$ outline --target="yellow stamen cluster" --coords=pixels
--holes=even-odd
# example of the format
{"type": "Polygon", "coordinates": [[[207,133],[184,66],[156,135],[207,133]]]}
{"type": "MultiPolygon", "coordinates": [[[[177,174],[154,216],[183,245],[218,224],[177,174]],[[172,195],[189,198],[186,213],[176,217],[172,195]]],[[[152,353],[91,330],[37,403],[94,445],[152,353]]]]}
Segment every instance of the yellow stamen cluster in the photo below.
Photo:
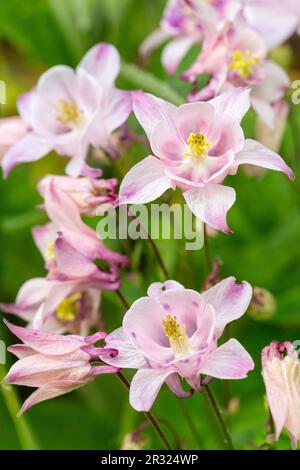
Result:
{"type": "Polygon", "coordinates": [[[189,147],[190,151],[184,153],[184,156],[197,160],[200,158],[205,158],[207,155],[208,150],[211,148],[211,144],[207,141],[206,137],[204,134],[191,132],[189,135],[187,142],[189,147]]]}
{"type": "Polygon", "coordinates": [[[45,258],[47,262],[51,261],[55,259],[54,246],[54,242],[50,242],[46,249],[45,254],[45,258]]]}
{"type": "Polygon", "coordinates": [[[164,329],[165,333],[176,356],[181,356],[187,354],[188,350],[188,340],[185,334],[186,328],[185,324],[182,331],[178,322],[177,321],[176,316],[167,315],[165,319],[162,322],[164,329]]]}
{"type": "Polygon", "coordinates": [[[244,78],[248,78],[251,74],[255,68],[255,67],[259,65],[259,58],[254,54],[249,51],[245,51],[235,50],[232,54],[231,62],[229,65],[229,69],[237,72],[244,78]]]}
{"type": "Polygon", "coordinates": [[[74,321],[76,318],[79,312],[80,308],[80,304],[79,302],[82,296],[80,293],[76,293],[68,297],[67,297],[63,300],[60,303],[57,308],[56,315],[59,320],[64,321],[74,321]]]}
{"type": "Polygon", "coordinates": [[[80,122],[82,118],[82,112],[74,102],[70,101],[63,100],[59,100],[56,104],[56,108],[57,112],[56,116],[56,120],[63,124],[68,125],[78,125],[80,122]]]}

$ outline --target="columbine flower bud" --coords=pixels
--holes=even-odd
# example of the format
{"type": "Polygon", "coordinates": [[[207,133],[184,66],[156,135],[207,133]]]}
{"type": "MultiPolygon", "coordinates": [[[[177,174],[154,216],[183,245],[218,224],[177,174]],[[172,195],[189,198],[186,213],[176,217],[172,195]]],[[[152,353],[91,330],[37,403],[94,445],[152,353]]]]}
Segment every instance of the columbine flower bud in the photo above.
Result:
{"type": "Polygon", "coordinates": [[[141,450],[145,447],[148,442],[148,439],[144,437],[141,433],[137,431],[138,432],[131,432],[125,435],[121,448],[121,450],[141,450]]]}
{"type": "Polygon", "coordinates": [[[263,288],[257,287],[253,287],[253,294],[251,302],[248,310],[248,314],[257,321],[265,321],[271,318],[275,314],[277,307],[276,301],[272,293],[267,290],[263,288]]]}
{"type": "Polygon", "coordinates": [[[119,354],[117,350],[105,347],[96,347],[95,343],[106,338],[106,333],[102,332],[95,333],[94,335],[85,337],[77,335],[60,335],[27,328],[22,328],[5,321],[5,323],[12,333],[20,339],[23,343],[10,346],[9,351],[19,359],[11,368],[4,379],[4,383],[20,385],[37,388],[34,392],[30,395],[22,406],[21,413],[26,411],[31,407],[39,402],[65,394],[93,380],[97,375],[119,372],[118,368],[109,366],[103,363],[107,356],[113,357],[119,354]]]}
{"type": "Polygon", "coordinates": [[[278,439],[283,428],[286,428],[289,434],[293,448],[297,448],[297,443],[300,439],[300,363],[298,355],[292,343],[288,341],[280,344],[276,341],[272,341],[270,345],[266,347],[262,350],[262,373],[266,388],[268,404],[275,424],[275,437],[278,439]]]}

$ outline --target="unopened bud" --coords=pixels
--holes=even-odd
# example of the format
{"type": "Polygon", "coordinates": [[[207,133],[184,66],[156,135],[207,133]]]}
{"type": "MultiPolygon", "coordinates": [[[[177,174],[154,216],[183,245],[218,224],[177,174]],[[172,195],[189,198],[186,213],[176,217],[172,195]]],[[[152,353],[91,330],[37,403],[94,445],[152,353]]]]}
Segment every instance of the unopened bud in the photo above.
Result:
{"type": "Polygon", "coordinates": [[[253,287],[253,294],[252,299],[250,305],[248,309],[248,313],[254,320],[259,321],[264,321],[268,320],[273,317],[276,311],[277,307],[276,301],[274,297],[271,292],[266,289],[258,287],[253,287]]]}
{"type": "Polygon", "coordinates": [[[148,439],[141,434],[141,433],[137,431],[133,431],[125,435],[121,448],[121,450],[141,450],[147,445],[148,441],[148,439]]]}

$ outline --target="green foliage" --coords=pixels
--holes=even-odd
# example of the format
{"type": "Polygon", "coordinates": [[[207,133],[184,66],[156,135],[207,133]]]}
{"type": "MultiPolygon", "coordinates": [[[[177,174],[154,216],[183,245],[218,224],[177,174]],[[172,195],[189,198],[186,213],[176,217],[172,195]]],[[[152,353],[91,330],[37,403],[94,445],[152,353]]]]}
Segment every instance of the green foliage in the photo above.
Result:
{"type": "MultiPolygon", "coordinates": [[[[221,258],[223,276],[232,275],[271,291],[277,302],[277,311],[270,321],[257,323],[247,316],[233,325],[233,334],[255,358],[256,368],[247,380],[229,383],[231,397],[239,397],[238,411],[229,417],[234,441],[238,448],[251,448],[263,442],[267,412],[264,406],[264,390],[260,373],[260,350],[273,339],[284,340],[300,339],[300,250],[299,183],[290,183],[283,175],[272,172],[258,176],[247,176],[241,169],[238,175],[227,182],[237,190],[237,202],[230,212],[229,222],[235,233],[231,237],[220,233],[210,240],[211,252],[221,258]]],[[[76,65],[86,50],[97,41],[110,41],[118,47],[124,62],[118,84],[122,87],[142,88],[176,103],[183,102],[189,87],[176,77],[169,80],[160,63],[160,51],[155,52],[145,72],[137,69],[139,45],[146,35],[158,26],[165,0],[53,0],[10,0],[1,4],[0,29],[1,52],[0,71],[8,82],[8,103],[3,114],[13,113],[17,93],[34,85],[37,75],[47,67],[60,63],[76,65]]],[[[40,404],[27,414],[27,420],[43,449],[91,449],[120,448],[125,434],[142,422],[144,417],[130,409],[127,396],[117,378],[104,376],[86,387],[61,398],[40,404]]],[[[0,213],[1,269],[0,300],[6,302],[13,301],[20,285],[28,278],[44,275],[43,262],[31,238],[31,226],[45,222],[43,214],[34,207],[41,201],[35,187],[39,178],[46,173],[63,173],[63,160],[52,155],[37,163],[18,166],[6,181],[0,181],[0,213]]],[[[195,396],[186,402],[187,410],[192,417],[199,437],[191,432],[184,419],[184,413],[178,400],[164,389],[153,408],[158,417],[171,417],[172,423],[184,442],[194,448],[222,448],[222,441],[204,396],[195,396]]],[[[123,274],[122,292],[129,302],[144,294],[150,282],[161,279],[161,272],[146,241],[141,240],[136,242],[129,241],[117,247],[132,255],[132,272],[123,274]]],[[[200,289],[204,279],[204,259],[202,251],[185,252],[182,241],[171,240],[158,242],[172,276],[187,287],[200,289]]],[[[297,174],[300,156],[296,153],[299,148],[300,108],[294,106],[292,123],[288,125],[281,152],[297,174]]],[[[23,446],[0,394],[0,449],[17,449],[23,446]]],[[[104,293],[101,313],[109,330],[120,325],[124,311],[114,293],[104,293]]],[[[135,145],[116,165],[115,169],[121,177],[136,162],[148,154],[142,145],[135,145]]],[[[251,112],[244,123],[246,136],[253,136],[255,124],[251,112]]],[[[149,429],[150,448],[159,448],[161,444],[149,429]]],[[[13,340],[0,324],[0,336],[10,344],[13,340]]],[[[221,401],[223,395],[222,384],[216,382],[213,386],[221,401]]],[[[279,442],[279,448],[289,448],[289,440],[284,435],[279,442]]],[[[29,391],[24,389],[19,395],[22,401],[29,391]]],[[[133,127],[140,131],[135,120],[131,119],[133,127]]],[[[198,51],[194,50],[186,60],[190,60],[198,51]]]]}

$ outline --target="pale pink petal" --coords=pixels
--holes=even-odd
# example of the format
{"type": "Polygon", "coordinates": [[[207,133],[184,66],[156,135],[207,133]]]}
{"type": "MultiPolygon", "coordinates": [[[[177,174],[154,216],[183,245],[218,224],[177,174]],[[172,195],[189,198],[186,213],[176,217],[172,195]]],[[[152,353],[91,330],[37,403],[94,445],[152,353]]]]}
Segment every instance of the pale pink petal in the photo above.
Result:
{"type": "Polygon", "coordinates": [[[174,112],[172,116],[175,124],[180,136],[184,142],[186,142],[191,132],[204,134],[207,136],[212,128],[212,126],[215,116],[216,116],[214,108],[210,103],[205,103],[203,102],[199,103],[194,103],[184,104],[178,107],[174,112]]]}
{"type": "Polygon", "coordinates": [[[231,339],[220,346],[207,356],[201,366],[200,373],[208,375],[216,378],[225,379],[241,379],[247,377],[248,372],[254,369],[254,364],[252,358],[239,342],[235,339],[231,339]]]}
{"type": "Polygon", "coordinates": [[[180,63],[195,42],[195,38],[192,36],[184,36],[171,40],[165,47],[162,54],[162,63],[165,68],[170,75],[173,75],[176,71],[180,63]]]}
{"type": "Polygon", "coordinates": [[[217,184],[209,183],[202,188],[197,188],[191,189],[183,193],[183,195],[190,209],[196,216],[198,218],[212,227],[227,233],[231,233],[231,230],[228,228],[226,220],[227,213],[234,203],[236,198],[234,189],[233,188],[217,184]]]}
{"type": "Polygon", "coordinates": [[[162,294],[167,290],[174,289],[184,289],[184,288],[181,284],[176,281],[170,280],[169,280],[162,283],[158,282],[155,282],[151,284],[147,291],[147,295],[156,299],[159,299],[162,294]]]}
{"type": "Polygon", "coordinates": [[[17,345],[12,345],[7,348],[8,351],[13,354],[19,359],[35,354],[36,354],[36,351],[33,349],[23,344],[15,344],[17,345]]]}
{"type": "Polygon", "coordinates": [[[126,314],[123,321],[123,327],[127,335],[131,341],[142,354],[151,361],[168,363],[174,359],[174,354],[168,339],[165,334],[162,322],[169,312],[164,307],[166,306],[164,302],[157,303],[157,301],[151,297],[142,297],[134,302],[126,314]]]}
{"type": "Polygon", "coordinates": [[[158,47],[164,42],[172,36],[170,33],[161,29],[156,29],[148,36],[146,38],[142,43],[139,49],[139,53],[142,57],[146,58],[158,47]]]}
{"type": "Polygon", "coordinates": [[[171,289],[164,292],[159,298],[159,302],[165,312],[160,321],[162,321],[168,315],[175,316],[182,330],[186,329],[186,335],[193,341],[192,337],[196,340],[195,334],[200,330],[198,336],[198,343],[204,342],[208,339],[210,330],[214,319],[210,312],[205,312],[205,305],[199,293],[193,290],[187,289],[171,289]]]}
{"type": "Polygon", "coordinates": [[[32,234],[34,241],[43,257],[44,258],[46,258],[47,251],[51,243],[55,243],[54,242],[57,237],[57,234],[58,228],[51,222],[41,226],[37,226],[33,227],[32,232],[32,234]]]}
{"type": "Polygon", "coordinates": [[[275,358],[271,363],[267,362],[262,371],[264,381],[266,388],[268,402],[273,419],[275,424],[276,434],[276,438],[278,439],[285,424],[288,412],[288,397],[286,388],[284,382],[283,373],[282,368],[280,363],[280,359],[275,358]],[[278,366],[275,367],[276,362],[278,366]]]}
{"type": "Polygon", "coordinates": [[[139,352],[136,346],[132,343],[130,338],[126,333],[122,327],[114,331],[106,337],[106,340],[105,340],[107,347],[115,349],[118,351],[118,355],[114,357],[109,357],[104,361],[109,364],[117,367],[138,369],[147,367],[147,364],[145,360],[143,355],[139,352]]]}
{"type": "Polygon", "coordinates": [[[69,380],[79,381],[90,373],[91,366],[89,363],[89,356],[90,355],[81,350],[79,350],[72,353],[62,355],[64,356],[39,354],[28,355],[18,360],[10,369],[4,381],[8,383],[34,387],[40,387],[55,380],[63,379],[67,376],[69,380]]]}
{"type": "Polygon", "coordinates": [[[217,116],[220,113],[228,113],[232,118],[238,122],[240,122],[249,109],[250,107],[250,89],[246,88],[234,88],[231,90],[226,92],[211,100],[210,102],[214,107],[217,116]]]}
{"type": "Polygon", "coordinates": [[[183,389],[181,381],[179,376],[177,373],[173,373],[166,378],[166,384],[174,394],[181,398],[188,398],[192,395],[192,391],[190,390],[186,391],[183,389]]]}
{"type": "Polygon", "coordinates": [[[55,259],[57,266],[58,271],[64,274],[73,278],[87,277],[92,275],[97,269],[96,265],[90,260],[85,256],[75,249],[65,240],[63,236],[60,236],[55,242],[54,247],[55,259]]]}
{"type": "Polygon", "coordinates": [[[254,92],[254,90],[251,97],[251,103],[254,110],[257,114],[262,122],[266,125],[271,129],[275,128],[274,127],[275,121],[275,115],[276,117],[275,111],[271,103],[267,101],[266,101],[264,97],[262,99],[260,96],[256,96],[254,92]]]}
{"type": "Polygon", "coordinates": [[[284,10],[284,6],[281,10],[276,10],[273,5],[271,8],[261,2],[250,2],[246,6],[245,10],[246,18],[249,22],[264,38],[270,50],[273,49],[284,43],[293,33],[297,27],[297,17],[289,12],[284,10]]]}
{"type": "Polygon", "coordinates": [[[102,87],[112,86],[119,72],[120,68],[120,58],[119,54],[117,50],[113,45],[105,43],[99,43],[90,49],[83,58],[77,67],[83,69],[95,78],[99,83],[102,87]]]}
{"type": "Polygon", "coordinates": [[[19,414],[23,414],[25,412],[30,408],[40,402],[66,394],[76,389],[92,380],[92,377],[88,377],[80,383],[77,381],[67,380],[69,379],[60,380],[57,382],[47,384],[42,387],[38,389],[30,395],[24,403],[21,409],[19,414]]]}
{"type": "Polygon", "coordinates": [[[112,88],[105,91],[104,95],[101,101],[101,107],[100,111],[102,118],[102,122],[98,122],[99,126],[98,133],[100,128],[104,123],[106,129],[110,133],[119,128],[126,121],[132,110],[132,102],[131,93],[112,88]]]}
{"type": "Polygon", "coordinates": [[[17,106],[19,114],[22,119],[27,125],[27,126],[31,126],[32,120],[32,114],[34,102],[36,96],[36,92],[35,89],[31,91],[20,95],[17,101],[17,106]]]}
{"type": "Polygon", "coordinates": [[[135,375],[132,380],[130,388],[130,393],[129,400],[132,407],[138,411],[149,411],[151,408],[159,392],[161,387],[169,375],[172,374],[173,370],[168,370],[140,369],[135,375]]]}
{"type": "Polygon", "coordinates": [[[150,94],[149,94],[140,91],[136,92],[132,92],[133,106],[133,110],[135,114],[137,119],[145,131],[149,140],[153,129],[156,124],[161,121],[170,120],[172,112],[176,109],[176,106],[162,99],[156,97],[150,94]]]}
{"type": "MultiPolygon", "coordinates": [[[[207,183],[213,182],[214,184],[221,183],[227,175],[231,169],[234,161],[235,154],[231,151],[227,151],[224,155],[216,157],[207,156],[204,160],[197,165],[190,159],[186,158],[180,165],[174,166],[166,166],[165,173],[172,181],[181,183],[187,187],[199,187],[201,188],[207,183]]],[[[218,150],[216,146],[216,152],[218,150]]],[[[224,143],[226,145],[225,140],[224,143]]]]}
{"type": "Polygon", "coordinates": [[[202,298],[206,303],[211,305],[214,307],[216,315],[216,329],[218,337],[222,334],[224,327],[230,322],[239,318],[244,314],[248,307],[252,297],[252,287],[245,281],[240,284],[237,283],[234,277],[228,277],[209,289],[202,293],[202,298]]]}
{"type": "Polygon", "coordinates": [[[43,136],[53,139],[54,135],[59,140],[63,139],[69,141],[72,137],[74,133],[66,133],[66,126],[56,119],[57,111],[57,103],[61,100],[77,103],[79,95],[77,78],[74,70],[70,67],[62,65],[57,65],[47,70],[39,79],[36,90],[36,96],[33,103],[33,107],[31,119],[31,123],[34,131],[43,136]]]}
{"type": "Polygon", "coordinates": [[[270,169],[277,171],[281,171],[285,173],[290,179],[294,179],[295,177],[292,171],[280,156],[266,147],[260,143],[254,140],[250,139],[246,139],[244,149],[239,153],[236,156],[234,164],[236,168],[241,164],[251,164],[270,169]]]}
{"type": "Polygon", "coordinates": [[[49,355],[59,355],[71,353],[81,348],[85,341],[79,336],[72,335],[64,336],[26,328],[19,327],[10,323],[5,319],[4,322],[11,332],[25,343],[24,344],[41,353],[49,355]]]}
{"type": "Polygon", "coordinates": [[[4,177],[7,177],[9,173],[18,163],[29,162],[33,162],[38,160],[48,154],[52,150],[52,145],[47,141],[37,137],[34,133],[30,132],[13,146],[10,148],[3,158],[2,165],[4,177]]]}
{"type": "Polygon", "coordinates": [[[164,164],[157,158],[153,156],[149,156],[137,164],[128,172],[121,183],[119,195],[119,204],[131,204],[129,203],[140,204],[146,203],[156,199],[164,193],[170,186],[170,179],[165,175],[164,164]]]}
{"type": "Polygon", "coordinates": [[[232,44],[232,49],[235,50],[248,51],[256,56],[260,59],[264,59],[267,53],[267,47],[264,39],[254,30],[246,26],[242,28],[238,29],[236,33],[233,37],[232,44]]]}

